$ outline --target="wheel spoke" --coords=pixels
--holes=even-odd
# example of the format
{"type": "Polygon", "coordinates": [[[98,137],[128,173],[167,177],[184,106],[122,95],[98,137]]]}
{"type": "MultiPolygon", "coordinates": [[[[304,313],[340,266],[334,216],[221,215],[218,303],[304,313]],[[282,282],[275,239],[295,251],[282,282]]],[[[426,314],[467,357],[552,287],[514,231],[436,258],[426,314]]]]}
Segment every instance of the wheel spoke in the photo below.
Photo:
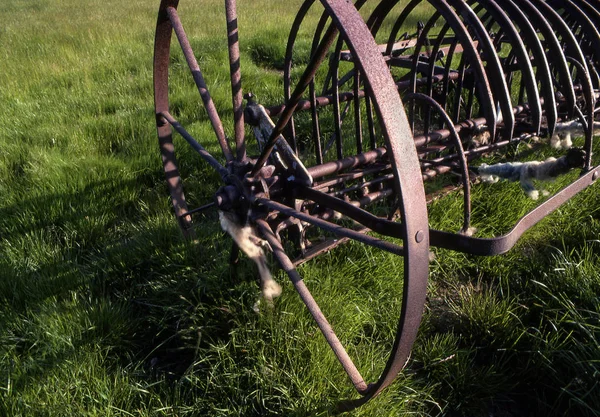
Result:
{"type": "Polygon", "coordinates": [[[227,162],[231,161],[233,158],[230,147],[224,132],[223,126],[198,64],[182,24],[180,20],[176,9],[172,6],[167,8],[167,13],[177,37],[187,62],[200,95],[202,99],[212,126],[227,162]]]}
{"type": "Polygon", "coordinates": [[[244,128],[243,99],[243,95],[241,79],[239,41],[238,32],[236,4],[236,0],[226,0],[225,2],[227,25],[227,32],[230,68],[231,89],[233,109],[236,150],[236,156],[238,161],[243,161],[246,157],[245,135],[244,128]]]}

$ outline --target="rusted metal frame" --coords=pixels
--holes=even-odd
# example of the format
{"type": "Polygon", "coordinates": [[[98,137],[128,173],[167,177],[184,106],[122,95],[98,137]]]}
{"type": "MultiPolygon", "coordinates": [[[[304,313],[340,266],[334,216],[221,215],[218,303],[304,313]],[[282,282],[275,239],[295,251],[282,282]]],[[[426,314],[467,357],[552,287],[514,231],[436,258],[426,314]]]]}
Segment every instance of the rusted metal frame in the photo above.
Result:
{"type": "Polygon", "coordinates": [[[294,266],[297,267],[324,253],[326,253],[339,246],[346,243],[351,239],[347,238],[343,238],[335,237],[337,238],[327,240],[322,242],[313,244],[308,247],[300,256],[296,258],[292,261],[294,266]]]}
{"type": "Polygon", "coordinates": [[[168,72],[170,56],[170,48],[172,32],[172,26],[166,11],[167,7],[177,6],[178,0],[163,0],[160,5],[157,22],[154,47],[153,70],[154,97],[156,117],[156,123],[162,162],[170,195],[176,218],[185,236],[190,238],[195,235],[192,228],[191,216],[186,214],[188,209],[183,190],[182,182],[178,168],[172,137],[172,127],[158,114],[169,110],[168,87],[168,72]]]}
{"type": "MultiPolygon", "coordinates": [[[[378,7],[374,10],[373,15],[368,23],[374,38],[379,30],[385,18],[399,1],[393,0],[389,1],[383,0],[378,7]]],[[[409,4],[405,6],[396,21],[388,39],[385,55],[391,56],[397,33],[407,17],[421,0],[412,0],[409,4]]],[[[416,73],[416,68],[419,64],[419,56],[418,51],[423,40],[423,33],[417,39],[414,49],[412,69],[410,81],[410,87],[415,93],[415,86],[413,78],[416,73]]],[[[414,104],[409,105],[409,120],[412,132],[415,132],[415,111],[414,104]]]]}
{"type": "Polygon", "coordinates": [[[577,194],[589,186],[593,184],[600,175],[600,169],[596,167],[542,203],[520,219],[510,232],[502,236],[495,238],[475,238],[431,229],[430,234],[432,246],[455,250],[460,252],[485,256],[498,255],[507,252],[515,245],[518,240],[525,232],[577,194]]]}
{"type": "MultiPolygon", "coordinates": [[[[395,56],[399,53],[405,52],[408,49],[413,47],[416,43],[416,39],[409,39],[405,40],[399,40],[393,43],[390,49],[392,53],[388,54],[386,52],[388,49],[388,44],[378,44],[378,47],[381,52],[386,58],[395,56]]],[[[348,61],[352,61],[352,56],[349,50],[342,50],[341,53],[341,60],[348,61]]]]}
{"type": "Polygon", "coordinates": [[[498,24],[502,30],[504,35],[508,37],[511,48],[511,53],[514,53],[516,60],[521,72],[521,84],[527,92],[532,119],[532,124],[538,133],[541,127],[541,115],[542,111],[539,99],[540,95],[538,90],[534,72],[525,45],[519,32],[508,15],[504,11],[494,0],[471,0],[467,3],[472,4],[476,2],[484,7],[486,11],[494,22],[498,24]]]}
{"type": "MultiPolygon", "coordinates": [[[[516,65],[520,65],[517,61],[517,56],[511,51],[505,62],[509,68],[506,69],[508,70],[516,65]]],[[[525,94],[526,90],[525,87],[525,83],[521,82],[519,86],[519,93],[517,103],[524,103],[525,99],[525,94]]],[[[541,108],[541,104],[539,100],[539,96],[532,99],[527,99],[534,105],[537,103],[541,108]]],[[[510,75],[511,81],[510,79],[509,88],[512,92],[512,84],[514,77],[514,71],[510,71],[510,75]]],[[[535,132],[539,132],[539,125],[535,132]]]]}
{"type": "Polygon", "coordinates": [[[327,9],[345,37],[351,51],[356,58],[356,63],[370,88],[376,112],[380,121],[395,176],[395,188],[402,211],[402,223],[405,228],[406,237],[403,249],[405,254],[404,269],[403,302],[396,338],[389,359],[379,380],[368,388],[364,401],[376,395],[394,380],[405,364],[415,339],[421,319],[426,295],[429,257],[427,229],[428,223],[424,189],[415,148],[401,101],[394,82],[382,56],[377,49],[375,41],[357,10],[350,4],[342,0],[322,0],[323,5],[327,9]]]}
{"type": "MultiPolygon", "coordinates": [[[[358,200],[343,199],[343,202],[349,207],[353,207],[357,209],[364,209],[378,202],[394,195],[394,190],[390,187],[370,193],[366,194],[358,200]]],[[[302,212],[324,221],[337,220],[340,213],[338,213],[330,207],[323,207],[313,201],[303,200],[301,206],[302,212]]],[[[278,224],[276,232],[279,236],[280,231],[287,229],[292,225],[302,221],[295,218],[289,218],[278,224]]],[[[346,217],[344,220],[352,221],[356,227],[349,229],[355,232],[364,234],[372,231],[351,217],[346,217]]],[[[339,201],[342,201],[331,194],[327,194],[339,201]]],[[[332,224],[337,225],[334,221],[332,224]]],[[[276,216],[276,213],[271,215],[276,216]]]]}
{"type": "Polygon", "coordinates": [[[549,63],[538,35],[530,21],[520,8],[511,0],[504,0],[502,3],[502,8],[512,22],[516,23],[519,29],[519,34],[526,46],[533,56],[533,64],[537,70],[535,74],[540,83],[540,87],[539,92],[544,100],[541,100],[544,110],[549,136],[553,135],[557,119],[557,109],[552,78],[549,63]]]}
{"type": "MultiPolygon", "coordinates": [[[[597,64],[600,57],[600,34],[594,24],[586,14],[575,4],[569,0],[563,0],[557,1],[555,0],[549,3],[558,7],[562,7],[567,14],[572,17],[575,23],[568,26],[573,28],[572,32],[575,33],[575,28],[580,29],[580,38],[578,43],[582,49],[583,45],[587,43],[589,47],[585,48],[589,55],[591,61],[597,64]]],[[[598,88],[598,84],[594,87],[598,88]]]]}
{"type": "MultiPolygon", "coordinates": [[[[346,205],[361,209],[367,207],[394,195],[394,191],[392,187],[387,187],[379,190],[368,193],[362,196],[357,200],[353,200],[349,199],[343,201],[346,205]]],[[[388,181],[393,182],[393,174],[391,180],[387,179],[383,179],[383,182],[388,181]]],[[[317,217],[324,219],[325,218],[321,214],[317,217]]],[[[352,219],[353,220],[356,222],[356,220],[352,219]]]]}
{"type": "MultiPolygon", "coordinates": [[[[284,60],[284,72],[283,76],[284,90],[284,101],[288,102],[291,96],[291,74],[293,50],[299,29],[307,13],[313,5],[315,0],[305,0],[300,8],[290,29],[290,34],[289,34],[286,48],[286,52],[284,60]]],[[[297,154],[297,143],[296,139],[294,118],[293,115],[288,124],[288,130],[289,136],[293,149],[297,154]]]]}
{"type": "Polygon", "coordinates": [[[388,172],[392,166],[389,164],[384,164],[376,166],[360,169],[356,171],[352,171],[345,173],[339,174],[339,176],[332,179],[326,180],[322,182],[317,182],[313,184],[312,188],[318,190],[326,189],[346,182],[352,180],[362,178],[367,175],[381,173],[387,170],[388,172]]]}
{"type": "MultiPolygon", "coordinates": [[[[569,118],[573,118],[576,101],[573,83],[563,49],[556,35],[553,27],[542,13],[528,0],[524,0],[514,5],[525,13],[529,21],[534,27],[544,38],[543,44],[548,51],[545,55],[547,57],[550,64],[549,68],[555,71],[558,75],[558,82],[557,89],[561,92],[565,99],[569,118]]],[[[514,2],[511,0],[505,0],[509,4],[514,2]]],[[[547,75],[551,76],[551,72],[547,75]]]]}
{"type": "Polygon", "coordinates": [[[474,83],[470,82],[467,86],[468,90],[468,98],[467,102],[465,106],[465,116],[468,120],[472,118],[472,114],[475,95],[475,87],[474,83]]]}
{"type": "MultiPolygon", "coordinates": [[[[355,72],[353,68],[352,70],[348,71],[346,74],[339,78],[338,83],[338,87],[340,87],[345,84],[349,81],[355,76],[355,72]]],[[[329,94],[331,94],[331,90],[326,90],[328,91],[324,91],[324,95],[329,94]]],[[[348,60],[342,60],[348,62],[352,62],[352,58],[348,60]]],[[[329,77],[329,72],[328,75],[329,77]]]]}
{"type": "Polygon", "coordinates": [[[346,237],[391,253],[403,257],[406,253],[404,248],[382,239],[376,238],[354,230],[327,221],[315,216],[299,211],[275,201],[263,198],[254,198],[253,203],[261,205],[284,215],[293,217],[317,227],[328,232],[334,233],[339,236],[346,237]]]}
{"type": "Polygon", "coordinates": [[[367,392],[368,387],[360,373],[354,364],[336,335],[333,329],[325,317],[291,261],[285,252],[281,244],[266,221],[258,219],[257,224],[262,234],[269,243],[277,260],[288,275],[292,283],[320,329],[325,338],[358,392],[362,394],[367,392]]]}
{"type": "MultiPolygon", "coordinates": [[[[421,0],[413,0],[405,6],[396,20],[388,38],[385,54],[391,56],[398,32],[404,23],[406,19],[418,4],[421,3],[421,0]]],[[[376,9],[373,14],[378,11],[382,16],[377,16],[370,26],[373,37],[377,34],[385,18],[399,2],[398,0],[387,1],[383,0],[382,2],[382,7],[378,10],[376,9]]]]}
{"type": "Polygon", "coordinates": [[[165,119],[188,143],[207,163],[217,171],[223,180],[229,175],[228,170],[217,161],[201,144],[197,142],[195,138],[190,134],[185,129],[168,111],[164,111],[158,114],[165,119]]]}
{"type": "Polygon", "coordinates": [[[175,6],[170,6],[165,9],[177,37],[199,93],[203,102],[212,126],[224,156],[227,162],[233,160],[232,152],[224,132],[223,126],[196,59],[182,24],[180,20],[175,6]]]}
{"type": "Polygon", "coordinates": [[[571,29],[577,41],[580,46],[585,52],[591,56],[594,53],[590,51],[592,48],[589,42],[586,38],[585,33],[576,17],[572,14],[564,7],[561,5],[553,5],[553,7],[556,7],[561,17],[569,28],[571,29]]]}
{"type": "Polygon", "coordinates": [[[313,201],[322,207],[326,207],[344,215],[375,232],[385,236],[406,239],[403,225],[400,223],[393,222],[380,218],[357,206],[339,198],[317,190],[312,189],[308,187],[299,187],[296,191],[296,195],[301,199],[313,201]]]}
{"type": "MultiPolygon", "coordinates": [[[[500,149],[509,145],[514,145],[524,141],[524,139],[516,138],[509,139],[495,142],[491,144],[482,146],[469,150],[464,151],[464,155],[468,161],[487,153],[500,149]]],[[[454,168],[452,162],[461,156],[457,154],[450,154],[442,157],[427,161],[428,164],[435,165],[440,165],[454,168]]],[[[441,148],[442,151],[446,149],[446,146],[441,148]]],[[[428,179],[432,178],[428,174],[428,179]]]]}
{"type": "Polygon", "coordinates": [[[474,34],[482,51],[487,63],[486,70],[494,98],[494,103],[498,103],[502,112],[502,116],[504,129],[503,129],[505,137],[512,137],[514,128],[514,116],[512,112],[512,106],[510,94],[507,87],[500,62],[492,41],[478,17],[470,7],[461,0],[447,0],[448,3],[457,10],[458,14],[462,17],[474,34]]]}
{"type": "Polygon", "coordinates": [[[272,133],[258,159],[252,171],[252,176],[256,175],[260,170],[273,150],[277,139],[291,118],[296,107],[308,85],[313,78],[318,68],[326,57],[327,53],[339,30],[332,24],[323,37],[316,51],[303,73],[290,98],[286,103],[286,106],[279,118],[272,133]]]}
{"type": "MultiPolygon", "coordinates": [[[[379,147],[355,156],[350,156],[338,161],[329,162],[308,168],[308,171],[314,180],[349,169],[368,165],[378,161],[387,160],[387,151],[385,147],[379,147]]],[[[449,138],[451,134],[450,130],[446,129],[440,129],[427,136],[422,135],[414,137],[414,143],[416,147],[423,146],[431,140],[441,140],[449,138]]],[[[486,118],[475,118],[454,124],[454,128],[458,134],[465,129],[471,130],[475,129],[479,129],[486,125],[486,118]]],[[[486,151],[497,149],[510,143],[515,143],[519,139],[511,139],[509,140],[496,142],[496,144],[479,148],[477,150],[465,151],[465,155],[475,155],[481,153],[476,151],[483,148],[486,151]]],[[[513,112],[516,116],[526,109],[526,106],[518,106],[513,109],[513,112]]],[[[316,187],[322,187],[319,183],[316,187]]]]}
{"type": "MultiPolygon", "coordinates": [[[[374,179],[366,181],[361,182],[355,185],[349,186],[343,189],[330,191],[329,195],[330,194],[337,197],[346,195],[353,192],[367,189],[372,186],[384,183],[384,182],[393,180],[393,174],[385,174],[387,175],[380,176],[374,179]]],[[[312,189],[318,190],[316,187],[312,189]]]]}
{"type": "MultiPolygon", "coordinates": [[[[343,116],[340,111],[339,88],[345,81],[339,79],[339,64],[341,59],[342,49],[344,42],[341,36],[337,42],[333,53],[330,57],[330,64],[327,78],[331,83],[331,89],[327,89],[327,80],[324,85],[324,91],[331,91],[333,98],[334,130],[334,136],[336,147],[336,155],[338,159],[343,158],[343,142],[342,123],[345,115],[348,110],[348,106],[344,111],[343,116]]],[[[354,100],[356,109],[359,89],[357,84],[354,89],[354,100]]],[[[367,0],[358,0],[355,4],[356,9],[359,10],[367,0]]],[[[362,135],[360,131],[361,138],[357,138],[357,146],[359,154],[363,145],[358,143],[362,141],[362,135]]],[[[347,74],[350,79],[351,74],[347,74]]],[[[357,130],[357,136],[359,133],[357,130]]]]}
{"type": "Polygon", "coordinates": [[[387,149],[384,147],[380,147],[355,156],[349,156],[337,161],[333,161],[307,168],[313,180],[329,175],[337,173],[343,170],[355,168],[355,167],[372,163],[383,158],[387,153],[387,149]]]}
{"type": "Polygon", "coordinates": [[[470,180],[467,161],[461,140],[450,118],[444,110],[443,107],[429,96],[419,93],[413,93],[406,96],[404,100],[411,100],[420,101],[426,104],[435,110],[444,121],[451,133],[451,138],[457,154],[460,165],[462,177],[464,200],[463,202],[464,206],[464,218],[462,232],[467,232],[470,226],[471,212],[471,195],[470,180]]]}
{"type": "Polygon", "coordinates": [[[239,40],[237,19],[236,0],[225,0],[228,45],[230,69],[231,89],[232,99],[237,160],[242,161],[246,159],[246,151],[244,121],[243,94],[241,78],[239,40]]]}

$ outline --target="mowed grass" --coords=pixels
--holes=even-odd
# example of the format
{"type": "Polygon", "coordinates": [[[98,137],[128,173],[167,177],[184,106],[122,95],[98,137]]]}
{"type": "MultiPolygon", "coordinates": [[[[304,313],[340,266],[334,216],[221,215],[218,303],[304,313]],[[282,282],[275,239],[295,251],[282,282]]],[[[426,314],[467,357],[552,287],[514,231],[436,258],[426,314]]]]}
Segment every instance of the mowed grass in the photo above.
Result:
{"type": "MultiPolygon", "coordinates": [[[[15,0],[2,5],[0,35],[0,357],[0,416],[173,416],[332,415],[339,400],[356,397],[345,374],[282,271],[275,273],[285,290],[273,309],[254,314],[252,307],[259,293],[254,265],[244,258],[234,270],[228,267],[230,240],[220,231],[214,211],[200,217],[197,241],[184,241],[172,215],[156,143],[152,98],[152,48],[157,1],[15,0]]],[[[430,288],[423,323],[409,363],[397,382],[376,399],[351,413],[358,416],[436,415],[459,416],[598,416],[600,410],[600,199],[595,185],[538,225],[507,255],[483,259],[438,249],[431,265],[430,288]]],[[[402,260],[353,242],[306,264],[299,270],[366,378],[375,380],[385,363],[399,315],[402,260]]],[[[280,101],[282,86],[277,64],[298,3],[260,0],[239,4],[244,86],[266,103],[280,101]]],[[[181,3],[181,15],[229,135],[232,131],[222,0],[181,3]]],[[[494,184],[475,192],[475,209],[483,235],[505,231],[530,203],[515,184],[494,184]]],[[[173,84],[173,106],[210,151],[218,151],[193,84],[188,80],[173,84]]],[[[208,200],[219,185],[216,176],[189,151],[181,152],[182,171],[199,185],[188,196],[196,205],[208,200]]],[[[455,231],[460,219],[460,196],[450,196],[431,205],[431,225],[455,231]]],[[[176,52],[172,63],[183,72],[184,61],[176,52]]]]}

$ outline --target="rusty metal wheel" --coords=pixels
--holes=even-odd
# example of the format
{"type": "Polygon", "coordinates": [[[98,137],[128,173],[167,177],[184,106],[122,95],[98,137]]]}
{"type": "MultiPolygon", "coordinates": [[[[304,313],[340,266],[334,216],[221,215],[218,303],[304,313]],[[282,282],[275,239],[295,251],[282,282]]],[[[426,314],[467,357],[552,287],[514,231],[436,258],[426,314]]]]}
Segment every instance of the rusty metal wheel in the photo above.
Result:
{"type": "Polygon", "coordinates": [[[155,41],[154,76],[156,121],[163,164],[176,216],[185,235],[192,234],[192,214],[204,207],[188,210],[173,144],[172,131],[178,132],[220,176],[224,185],[216,191],[215,202],[219,209],[233,213],[260,232],[273,248],[275,257],[287,273],[361,397],[360,404],[382,391],[405,366],[420,323],[426,295],[429,253],[428,222],[422,175],[411,129],[391,74],[367,26],[354,5],[342,0],[305,1],[290,34],[284,81],[283,103],[265,108],[249,98],[247,105],[243,106],[235,0],[226,0],[226,12],[235,132],[235,153],[231,147],[177,12],[178,0],[161,0],[155,41]],[[379,379],[370,384],[364,380],[296,270],[295,266],[350,239],[402,256],[404,270],[393,272],[404,276],[398,291],[403,300],[396,336],[389,358],[379,379]],[[175,118],[169,111],[169,70],[172,31],[176,35],[206,110],[223,156],[219,159],[210,154],[175,118]],[[309,9],[320,7],[322,11],[310,55],[294,63],[293,48],[297,31],[309,9]],[[342,52],[351,83],[341,83],[326,76],[333,67],[339,69],[342,52]],[[250,129],[244,130],[244,118],[255,134],[258,143],[250,142],[250,129]],[[293,262],[286,252],[290,245],[297,259],[293,262]],[[386,239],[385,235],[402,240],[402,246],[386,239]],[[363,132],[369,139],[363,145],[363,132]],[[340,112],[342,102],[348,109],[340,112]]]}

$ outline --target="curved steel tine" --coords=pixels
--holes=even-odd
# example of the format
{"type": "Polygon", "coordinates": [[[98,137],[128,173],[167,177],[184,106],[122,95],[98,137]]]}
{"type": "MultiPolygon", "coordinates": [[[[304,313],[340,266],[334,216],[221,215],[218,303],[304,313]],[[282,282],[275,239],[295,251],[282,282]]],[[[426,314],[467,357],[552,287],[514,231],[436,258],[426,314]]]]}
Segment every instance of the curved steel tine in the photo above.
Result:
{"type": "MultiPolygon", "coordinates": [[[[450,79],[449,75],[451,70],[451,67],[454,56],[455,51],[458,44],[458,39],[455,37],[449,49],[448,54],[446,58],[446,63],[444,72],[447,75],[443,82],[442,92],[441,97],[440,103],[447,113],[447,96],[449,91],[450,79]]],[[[447,31],[446,24],[442,30],[447,31]]],[[[443,123],[441,123],[440,128],[442,127],[443,123]]]]}
{"type": "MultiPolygon", "coordinates": [[[[487,124],[492,140],[494,140],[496,135],[497,115],[489,80],[479,54],[474,46],[474,42],[469,33],[466,27],[458,16],[454,9],[450,7],[446,1],[442,0],[412,0],[402,11],[400,16],[394,25],[388,41],[389,46],[390,40],[395,38],[403,22],[413,9],[419,4],[424,1],[428,1],[444,18],[453,30],[463,49],[463,57],[467,57],[470,65],[475,74],[475,80],[479,93],[481,110],[487,124]]],[[[388,12],[400,0],[384,0],[381,4],[385,5],[388,12]]],[[[372,29],[374,37],[378,28],[374,25],[372,29]]],[[[466,62],[463,58],[462,63],[466,62]]],[[[510,113],[512,116],[512,107],[510,113]]]]}
{"type": "MultiPolygon", "coordinates": [[[[555,89],[551,74],[551,69],[542,44],[536,31],[527,17],[519,7],[511,0],[504,0],[501,7],[508,16],[518,27],[520,37],[533,56],[532,63],[536,68],[536,77],[540,83],[539,93],[543,99],[543,104],[547,125],[548,132],[550,136],[554,133],[557,120],[557,109],[555,95],[554,93],[555,89]]],[[[492,1],[497,2],[494,0],[487,0],[492,1]]]]}
{"type": "Polygon", "coordinates": [[[548,17],[556,31],[560,33],[562,40],[566,47],[566,51],[568,56],[581,64],[582,68],[582,71],[577,70],[577,78],[581,80],[589,85],[593,85],[587,63],[588,62],[579,45],[573,33],[561,17],[555,10],[542,0],[527,0],[534,3],[538,7],[543,10],[548,17]]]}
{"type": "MultiPolygon", "coordinates": [[[[495,95],[492,90],[498,90],[498,80],[490,80],[488,76],[487,68],[484,68],[483,63],[479,54],[474,46],[474,41],[468,32],[466,27],[454,9],[450,7],[449,2],[442,0],[428,0],[444,17],[451,26],[455,34],[460,40],[461,45],[463,48],[463,55],[467,57],[470,65],[477,75],[476,78],[479,92],[480,106],[487,121],[492,141],[496,139],[497,114],[494,104],[495,95]]],[[[509,100],[510,115],[514,118],[509,100]]],[[[504,88],[506,86],[501,75],[500,83],[504,83],[504,88]]],[[[506,102],[506,93],[503,101],[506,102]]],[[[505,103],[502,108],[504,113],[505,103]]],[[[491,51],[494,55],[496,51],[491,51]]]]}
{"type": "Polygon", "coordinates": [[[395,5],[397,4],[398,0],[381,0],[378,4],[373,10],[366,22],[367,26],[371,31],[374,37],[378,31],[385,18],[390,12],[395,5]]]}
{"type": "Polygon", "coordinates": [[[334,130],[336,149],[336,155],[337,159],[343,159],[343,141],[341,125],[342,121],[340,113],[339,86],[339,61],[341,49],[344,42],[342,37],[339,37],[335,47],[334,52],[330,57],[330,61],[329,72],[331,79],[333,99],[334,130]]]}
{"type": "Polygon", "coordinates": [[[478,42],[478,45],[482,50],[487,63],[486,69],[494,97],[494,102],[499,104],[504,125],[504,133],[507,138],[512,138],[515,120],[512,107],[510,93],[508,90],[500,62],[492,41],[478,17],[470,7],[461,0],[448,0],[448,3],[454,7],[463,18],[469,27],[474,33],[478,42]]]}
{"type": "MultiPolygon", "coordinates": [[[[407,18],[414,9],[418,4],[422,3],[422,0],[413,0],[404,7],[395,22],[390,33],[387,44],[386,55],[391,55],[393,46],[397,38],[398,33],[402,26],[405,22],[407,18]]],[[[380,26],[383,20],[381,20],[378,25],[372,29],[373,33],[376,34],[380,28],[380,26]]],[[[395,2],[390,2],[389,12],[395,5],[390,4],[395,2]]]]}
{"type": "Polygon", "coordinates": [[[592,0],[573,0],[571,1],[584,11],[584,12],[597,28],[600,26],[600,1],[595,0],[596,6],[594,6],[592,0]]]}
{"type": "MultiPolygon", "coordinates": [[[[299,10],[291,27],[286,48],[286,52],[284,60],[284,71],[283,75],[284,91],[284,98],[285,102],[289,101],[291,94],[291,73],[293,52],[293,48],[301,25],[306,15],[316,0],[305,0],[299,10]]],[[[288,130],[293,149],[297,154],[297,146],[294,120],[293,115],[288,125],[288,130]]],[[[316,109],[313,102],[313,109],[316,109]]],[[[319,159],[317,153],[317,162],[319,159]]],[[[317,163],[322,163],[322,157],[320,162],[317,163]]]]}
{"type": "Polygon", "coordinates": [[[406,96],[404,100],[412,100],[421,101],[432,107],[435,111],[439,113],[445,124],[451,133],[450,136],[456,149],[462,172],[464,215],[462,233],[467,232],[470,226],[471,212],[471,197],[470,179],[467,161],[461,140],[455,128],[454,124],[442,107],[434,99],[427,95],[419,93],[413,93],[406,96]]]}
{"type": "MultiPolygon", "coordinates": [[[[582,77],[582,87],[585,97],[586,107],[588,120],[582,122],[587,122],[587,126],[583,123],[586,128],[585,144],[586,155],[584,169],[589,170],[591,166],[594,121],[595,107],[595,93],[589,77],[582,77]]],[[[578,72],[582,72],[587,71],[587,67],[576,59],[568,57],[568,59],[576,68],[578,72]]]]}
{"type": "MultiPolygon", "coordinates": [[[[575,21],[578,29],[580,27],[584,39],[588,41],[590,46],[589,55],[593,58],[593,62],[598,63],[600,59],[600,34],[596,26],[592,21],[587,13],[586,13],[571,0],[553,0],[548,3],[564,8],[570,16],[572,16],[575,21]]],[[[583,46],[586,42],[579,42],[579,44],[583,46]]]]}
{"type": "Polygon", "coordinates": [[[535,129],[539,134],[541,123],[541,115],[542,111],[539,97],[540,97],[534,72],[525,46],[519,32],[509,17],[495,1],[491,0],[470,0],[469,3],[472,4],[476,2],[483,6],[492,19],[499,25],[502,30],[504,35],[508,37],[512,52],[515,54],[517,62],[522,74],[521,83],[524,83],[528,98],[528,102],[532,116],[532,122],[535,129]]]}
{"type": "MultiPolygon", "coordinates": [[[[550,74],[555,71],[558,75],[558,80],[557,90],[561,93],[565,100],[567,105],[568,117],[573,117],[576,101],[573,83],[566,59],[565,54],[552,26],[543,14],[528,0],[524,0],[516,3],[512,0],[506,0],[507,4],[512,8],[518,9],[527,16],[527,19],[537,32],[538,32],[544,37],[544,47],[549,52],[544,54],[547,58],[551,70],[550,74]]],[[[529,45],[536,45],[534,43],[529,45]]]]}
{"type": "MultiPolygon", "coordinates": [[[[440,68],[435,65],[438,56],[440,51],[449,27],[448,25],[444,25],[439,33],[430,55],[430,67],[428,80],[427,87],[427,95],[432,97],[434,97],[433,80],[436,68],[440,68]]],[[[431,116],[431,110],[428,106],[426,114],[425,125],[424,130],[426,134],[429,132],[429,128],[431,116]]],[[[435,101],[441,100],[440,99],[439,95],[436,94],[435,101]]],[[[447,78],[449,78],[449,73],[445,72],[447,78]]],[[[441,99],[445,100],[445,97],[441,99]]]]}
{"type": "MultiPolygon", "coordinates": [[[[413,60],[412,62],[410,83],[411,85],[410,90],[412,93],[416,93],[417,86],[416,85],[417,76],[420,72],[424,73],[425,71],[420,68],[421,61],[420,57],[421,49],[428,40],[427,36],[429,32],[441,15],[439,12],[435,12],[421,30],[421,32],[414,47],[413,60]]],[[[414,136],[415,133],[415,107],[413,102],[409,106],[410,113],[409,118],[414,136]]],[[[427,115],[425,120],[424,133],[427,137],[428,129],[427,115]]],[[[429,67],[432,68],[433,66],[430,58],[429,67]]],[[[422,66],[426,67],[427,63],[424,62],[422,66]]],[[[428,80],[431,84],[431,75],[428,80]]]]}

